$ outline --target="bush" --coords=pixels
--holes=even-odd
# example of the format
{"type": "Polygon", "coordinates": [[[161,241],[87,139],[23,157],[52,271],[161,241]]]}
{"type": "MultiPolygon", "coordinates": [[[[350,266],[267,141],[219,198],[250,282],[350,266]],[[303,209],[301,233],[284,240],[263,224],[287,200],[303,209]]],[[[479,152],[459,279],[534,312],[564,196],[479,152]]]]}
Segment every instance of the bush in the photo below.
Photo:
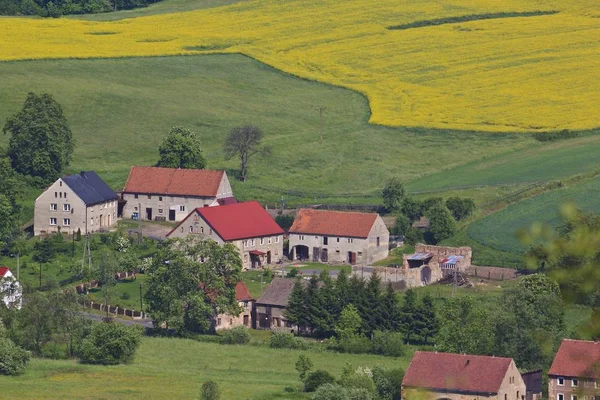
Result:
{"type": "Polygon", "coordinates": [[[5,375],[16,375],[23,372],[30,358],[30,352],[23,349],[18,346],[8,338],[2,337],[0,339],[0,374],[5,375]]]}
{"type": "Polygon", "coordinates": [[[290,278],[294,278],[298,275],[299,271],[297,268],[293,267],[292,267],[287,274],[287,277],[290,278]]]}
{"type": "Polygon", "coordinates": [[[68,355],[67,346],[59,344],[55,342],[48,342],[42,346],[41,353],[42,358],[56,359],[67,359],[68,355]]]}
{"type": "Polygon", "coordinates": [[[285,332],[276,332],[270,337],[269,342],[269,346],[272,348],[302,349],[306,349],[309,347],[307,342],[301,339],[294,336],[293,334],[285,332]]]}
{"type": "Polygon", "coordinates": [[[391,400],[401,400],[401,386],[404,375],[404,371],[399,368],[387,370],[380,367],[375,367],[372,371],[373,378],[372,378],[376,386],[377,392],[380,399],[391,400]]]}
{"type": "Polygon", "coordinates": [[[388,332],[375,331],[373,336],[372,345],[372,351],[374,354],[378,354],[386,356],[399,357],[405,354],[404,336],[400,333],[388,332]]]}
{"type": "Polygon", "coordinates": [[[292,225],[294,221],[295,217],[293,214],[288,214],[284,215],[279,215],[275,218],[275,222],[284,230],[287,231],[292,225]]]}
{"type": "Polygon", "coordinates": [[[372,349],[372,344],[369,339],[362,335],[351,335],[343,338],[332,342],[333,343],[329,346],[334,350],[345,353],[358,354],[363,354],[370,353],[372,349]]]}
{"type": "Polygon", "coordinates": [[[304,389],[305,392],[313,392],[322,385],[335,382],[335,378],[328,372],[324,370],[316,370],[316,371],[309,373],[304,383],[305,384],[304,389]]]}
{"type": "Polygon", "coordinates": [[[110,322],[97,324],[93,327],[90,335],[83,341],[81,358],[83,363],[114,365],[131,361],[141,341],[143,328],[139,326],[126,326],[119,323],[110,322]]]}
{"type": "Polygon", "coordinates": [[[320,386],[312,397],[313,400],[374,400],[374,395],[365,389],[349,389],[337,384],[325,384],[320,386]]]}
{"type": "Polygon", "coordinates": [[[203,383],[201,391],[200,398],[202,400],[219,400],[220,398],[219,387],[217,383],[211,380],[210,380],[203,383]]]}
{"type": "Polygon", "coordinates": [[[245,326],[238,326],[231,329],[225,331],[222,338],[221,343],[226,344],[245,344],[249,343],[251,338],[250,334],[248,330],[245,326]]]}

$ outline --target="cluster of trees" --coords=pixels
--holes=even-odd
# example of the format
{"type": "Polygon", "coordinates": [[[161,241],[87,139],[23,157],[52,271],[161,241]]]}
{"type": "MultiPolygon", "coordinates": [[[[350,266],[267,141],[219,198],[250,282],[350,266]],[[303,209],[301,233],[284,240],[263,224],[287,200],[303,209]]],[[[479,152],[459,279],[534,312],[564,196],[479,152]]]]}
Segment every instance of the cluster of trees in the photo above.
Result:
{"type": "Polygon", "coordinates": [[[34,15],[57,18],[63,15],[98,13],[102,13],[120,10],[131,9],[145,7],[160,0],[53,0],[0,0],[0,15],[34,15]]]}
{"type": "Polygon", "coordinates": [[[456,222],[466,218],[474,211],[475,207],[473,200],[465,198],[453,197],[449,198],[444,202],[442,198],[431,198],[420,201],[414,199],[407,195],[403,185],[398,179],[394,178],[387,182],[382,191],[383,204],[386,211],[396,215],[396,222],[392,234],[405,236],[405,242],[413,245],[418,242],[423,241],[434,244],[452,236],[456,231],[456,222]],[[412,227],[412,224],[424,216],[429,217],[430,225],[429,230],[424,233],[412,227]]]}
{"type": "Polygon", "coordinates": [[[382,331],[401,332],[406,342],[419,343],[429,343],[437,331],[437,321],[435,315],[433,300],[429,295],[424,296],[422,301],[418,301],[413,290],[407,291],[403,304],[400,304],[396,293],[389,284],[385,290],[381,291],[381,280],[375,273],[366,281],[354,275],[349,279],[344,271],[340,272],[337,280],[333,281],[325,271],[318,278],[313,276],[306,286],[299,278],[295,284],[286,309],[286,318],[292,323],[299,326],[305,333],[319,337],[336,337],[342,339],[348,339],[358,337],[373,337],[375,332],[382,331]]]}
{"type": "Polygon", "coordinates": [[[211,240],[199,240],[193,237],[182,239],[174,239],[163,242],[154,256],[151,265],[146,272],[149,276],[145,298],[157,329],[163,326],[174,329],[181,335],[192,333],[205,333],[211,331],[214,319],[219,312],[235,314],[240,311],[235,296],[235,286],[241,279],[242,262],[235,246],[231,244],[219,245],[211,240]]]}

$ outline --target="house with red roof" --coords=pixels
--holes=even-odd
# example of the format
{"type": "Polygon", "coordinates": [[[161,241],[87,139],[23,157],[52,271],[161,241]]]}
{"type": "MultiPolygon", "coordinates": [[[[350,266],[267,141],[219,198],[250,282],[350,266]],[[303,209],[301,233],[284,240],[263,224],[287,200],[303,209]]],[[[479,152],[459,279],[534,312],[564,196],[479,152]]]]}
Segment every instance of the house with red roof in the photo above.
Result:
{"type": "Polygon", "coordinates": [[[516,400],[525,400],[526,392],[526,386],[512,358],[461,354],[416,351],[405,373],[402,384],[402,399],[466,400],[479,399],[516,400]]]}
{"type": "Polygon", "coordinates": [[[312,209],[300,209],[289,232],[289,240],[290,258],[317,262],[338,263],[346,263],[354,265],[367,265],[378,261],[387,257],[389,252],[389,232],[381,217],[375,213],[346,212],[312,209]]]}
{"type": "Polygon", "coordinates": [[[225,171],[217,170],[181,169],[156,167],[132,166],[126,184],[121,194],[120,208],[123,218],[134,219],[168,221],[180,221],[188,215],[192,209],[202,207],[217,206],[223,204],[230,204],[235,202],[231,186],[225,171]]]}
{"type": "Polygon", "coordinates": [[[236,284],[235,290],[235,294],[238,305],[242,311],[237,315],[222,313],[218,314],[214,322],[215,330],[230,329],[237,326],[245,326],[252,329],[253,323],[252,312],[255,300],[251,294],[246,284],[242,280],[236,284]]]}
{"type": "Polygon", "coordinates": [[[13,307],[17,309],[21,309],[23,301],[22,294],[22,288],[20,284],[14,276],[11,271],[8,267],[0,266],[0,295],[5,305],[10,308],[13,307]]]}
{"type": "Polygon", "coordinates": [[[263,207],[257,201],[251,201],[213,207],[200,207],[195,209],[171,231],[167,234],[167,238],[182,238],[192,234],[204,239],[211,239],[220,244],[231,243],[238,247],[244,270],[253,269],[276,263],[283,255],[283,236],[284,232],[263,207]]]}
{"type": "Polygon", "coordinates": [[[600,342],[568,339],[564,339],[561,344],[556,354],[552,364],[548,372],[548,389],[549,399],[554,400],[579,400],[600,398],[600,385],[598,381],[600,378],[600,342]]]}

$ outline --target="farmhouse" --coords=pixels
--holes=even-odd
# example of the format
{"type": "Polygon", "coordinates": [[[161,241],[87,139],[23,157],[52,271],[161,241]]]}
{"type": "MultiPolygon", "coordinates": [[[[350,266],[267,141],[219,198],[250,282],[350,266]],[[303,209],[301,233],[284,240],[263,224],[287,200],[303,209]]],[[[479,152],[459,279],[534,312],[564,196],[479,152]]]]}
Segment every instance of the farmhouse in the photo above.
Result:
{"type": "Polygon", "coordinates": [[[222,313],[217,315],[216,321],[214,321],[215,330],[230,329],[236,326],[242,325],[249,328],[253,326],[253,320],[252,316],[253,312],[254,300],[246,285],[242,280],[236,284],[235,290],[235,294],[238,305],[242,310],[239,315],[234,315],[222,313]]]}
{"type": "Polygon", "coordinates": [[[256,320],[254,322],[254,328],[259,329],[293,328],[292,324],[287,321],[284,313],[286,308],[295,283],[295,279],[283,278],[274,278],[270,285],[266,289],[260,298],[256,300],[255,309],[256,320]]]}
{"type": "Polygon", "coordinates": [[[229,181],[225,171],[133,166],[121,195],[122,213],[123,218],[164,221],[182,221],[194,208],[213,206],[235,202],[229,181]]]}
{"type": "Polygon", "coordinates": [[[10,308],[13,307],[17,309],[21,309],[23,301],[22,294],[22,288],[20,284],[16,279],[9,268],[0,266],[0,294],[5,305],[10,308]]]}
{"type": "Polygon", "coordinates": [[[283,231],[272,218],[258,202],[253,201],[213,207],[201,207],[194,210],[170,232],[167,234],[167,238],[181,238],[190,235],[197,235],[215,240],[218,244],[232,243],[236,246],[242,259],[244,270],[257,268],[277,262],[283,255],[283,231]]]}
{"type": "Polygon", "coordinates": [[[51,185],[35,200],[34,213],[34,236],[57,232],[68,233],[74,233],[79,230],[83,233],[100,231],[110,227],[117,221],[118,196],[93,170],[73,175],[68,175],[60,178],[51,185]]]}
{"type": "Polygon", "coordinates": [[[300,209],[289,232],[290,259],[310,260],[317,262],[344,263],[366,265],[388,257],[389,232],[382,219],[377,213],[342,212],[326,210],[300,209]]]}
{"type": "Polygon", "coordinates": [[[417,351],[414,355],[406,371],[402,384],[402,399],[409,399],[464,400],[478,398],[504,400],[524,400],[526,392],[525,384],[512,358],[417,351]]]}
{"type": "Polygon", "coordinates": [[[575,400],[579,398],[583,399],[587,398],[594,399],[600,397],[600,384],[597,383],[600,378],[600,342],[566,339],[564,339],[561,344],[550,368],[548,372],[548,393],[549,399],[558,400],[575,400]]]}

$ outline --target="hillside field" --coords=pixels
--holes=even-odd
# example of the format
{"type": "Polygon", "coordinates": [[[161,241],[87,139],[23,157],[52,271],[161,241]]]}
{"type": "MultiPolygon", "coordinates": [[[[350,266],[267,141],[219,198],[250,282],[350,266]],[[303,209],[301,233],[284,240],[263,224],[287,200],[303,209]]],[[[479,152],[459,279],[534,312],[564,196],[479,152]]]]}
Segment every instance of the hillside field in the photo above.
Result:
{"type": "Polygon", "coordinates": [[[346,87],[365,93],[373,112],[370,122],[383,125],[486,131],[546,131],[566,128],[580,130],[600,126],[600,117],[595,104],[600,91],[600,80],[596,79],[600,51],[600,5],[595,0],[510,0],[499,2],[476,0],[411,1],[407,0],[324,0],[320,1],[290,0],[278,1],[252,0],[221,7],[104,22],[69,19],[45,19],[3,18],[0,28],[0,60],[13,60],[52,58],[85,58],[170,55],[208,53],[243,53],[281,70],[303,77],[346,87]],[[391,26],[446,18],[457,20],[470,15],[499,15],[514,17],[485,19],[398,30],[387,29],[391,26]]]}
{"type": "MultiPolygon", "coordinates": [[[[209,379],[215,380],[220,385],[221,399],[310,399],[309,394],[286,392],[285,387],[295,390],[301,385],[294,365],[301,351],[272,349],[263,346],[232,346],[181,339],[145,338],[132,364],[107,367],[84,365],[71,361],[33,359],[24,375],[16,377],[0,376],[0,399],[120,399],[124,398],[163,399],[197,399],[202,383],[209,379]]],[[[337,354],[329,352],[304,351],[312,360],[316,369],[325,369],[338,378],[347,361],[356,367],[372,367],[379,365],[391,368],[406,368],[410,357],[396,358],[382,356],[337,354]]]]}

